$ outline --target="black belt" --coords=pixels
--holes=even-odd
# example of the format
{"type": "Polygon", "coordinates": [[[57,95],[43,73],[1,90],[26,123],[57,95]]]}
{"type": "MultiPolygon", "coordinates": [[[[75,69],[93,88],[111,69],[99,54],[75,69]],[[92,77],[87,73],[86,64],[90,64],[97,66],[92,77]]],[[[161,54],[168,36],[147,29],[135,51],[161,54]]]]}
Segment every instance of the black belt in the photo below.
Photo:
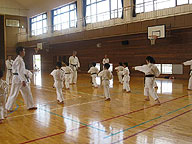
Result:
{"type": "Polygon", "coordinates": [[[13,69],[9,69],[7,70],[11,70],[13,69]]]}
{"type": "Polygon", "coordinates": [[[98,74],[96,73],[91,73],[91,75],[98,74]]]}
{"type": "Polygon", "coordinates": [[[13,73],[13,75],[18,75],[18,73],[13,73]]]}
{"type": "Polygon", "coordinates": [[[67,74],[72,74],[70,73],[64,73],[67,74]]]}
{"type": "Polygon", "coordinates": [[[71,64],[71,65],[76,67],[78,65],[71,64]]]}
{"type": "Polygon", "coordinates": [[[192,69],[190,69],[189,74],[191,73],[192,69]]]}
{"type": "Polygon", "coordinates": [[[149,75],[145,75],[145,77],[155,77],[155,75],[151,75],[153,74],[149,75]]]}

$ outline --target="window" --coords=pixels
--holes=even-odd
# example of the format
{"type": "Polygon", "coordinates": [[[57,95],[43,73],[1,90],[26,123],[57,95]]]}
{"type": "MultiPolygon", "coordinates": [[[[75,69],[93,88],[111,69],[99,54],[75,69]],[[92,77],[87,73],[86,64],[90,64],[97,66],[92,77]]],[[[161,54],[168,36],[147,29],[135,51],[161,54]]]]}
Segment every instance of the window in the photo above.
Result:
{"type": "Polygon", "coordinates": [[[172,74],[172,64],[162,64],[162,74],[172,74]]]}
{"type": "Polygon", "coordinates": [[[47,13],[43,13],[45,14],[41,14],[37,16],[30,18],[31,35],[33,36],[40,35],[46,33],[47,33],[47,13]]]}
{"type": "Polygon", "coordinates": [[[114,18],[121,18],[122,16],[122,0],[86,0],[86,23],[93,23],[108,20],[114,18]]]}
{"type": "Polygon", "coordinates": [[[66,29],[74,27],[77,27],[77,8],[76,1],[75,3],[69,4],[62,7],[58,8],[54,10],[52,10],[52,14],[53,22],[52,20],[53,26],[53,31],[66,29]]]}
{"type": "Polygon", "coordinates": [[[136,13],[148,12],[156,10],[164,9],[166,8],[175,7],[176,5],[191,4],[192,4],[192,0],[136,0],[136,13]]]}
{"type": "Polygon", "coordinates": [[[155,64],[160,72],[161,74],[161,64],[155,64]]]}
{"type": "Polygon", "coordinates": [[[177,0],[177,5],[179,5],[188,4],[188,0],[177,0]]]}

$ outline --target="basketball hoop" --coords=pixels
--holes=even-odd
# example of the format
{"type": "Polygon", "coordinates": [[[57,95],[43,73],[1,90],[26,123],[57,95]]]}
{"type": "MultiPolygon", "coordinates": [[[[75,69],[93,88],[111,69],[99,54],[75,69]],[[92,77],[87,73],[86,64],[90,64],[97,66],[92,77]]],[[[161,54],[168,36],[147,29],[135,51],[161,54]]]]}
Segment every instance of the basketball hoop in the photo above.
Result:
{"type": "Polygon", "coordinates": [[[150,42],[151,40],[151,45],[155,45],[155,42],[158,37],[159,36],[153,35],[151,36],[149,36],[150,42]]]}

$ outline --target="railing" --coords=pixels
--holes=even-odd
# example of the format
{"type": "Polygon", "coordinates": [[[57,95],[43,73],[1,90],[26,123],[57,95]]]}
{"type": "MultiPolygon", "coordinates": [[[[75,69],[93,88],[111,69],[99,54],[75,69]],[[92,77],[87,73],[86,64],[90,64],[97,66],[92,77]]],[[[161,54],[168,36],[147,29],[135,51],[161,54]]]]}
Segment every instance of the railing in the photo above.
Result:
{"type": "MultiPolygon", "coordinates": [[[[137,17],[132,17],[132,12],[133,8],[131,7],[126,7],[112,11],[109,11],[95,15],[88,16],[85,18],[80,18],[75,21],[75,26],[70,28],[66,25],[68,25],[70,21],[59,23],[53,26],[49,25],[46,27],[47,33],[42,34],[40,35],[32,36],[29,34],[25,33],[21,33],[17,34],[18,36],[18,42],[21,42],[33,40],[60,35],[84,31],[87,30],[102,28],[112,26],[124,24],[133,22],[142,21],[149,19],[154,19],[159,18],[165,15],[164,13],[167,11],[166,16],[172,16],[180,14],[188,13],[192,13],[192,5],[190,4],[191,5],[186,5],[180,6],[180,12],[178,12],[178,8],[177,7],[174,7],[166,9],[157,10],[155,11],[142,13],[138,13],[137,17]],[[59,26],[58,30],[52,28],[59,26]],[[122,17],[118,15],[121,14],[121,16],[123,12],[123,19],[122,17]],[[186,6],[190,7],[191,8],[186,8],[186,6]],[[163,12],[162,16],[161,12],[163,12]],[[176,9],[176,8],[177,8],[177,12],[176,9]],[[114,16],[116,17],[111,17],[114,16]]],[[[34,31],[44,31],[42,30],[46,28],[37,29],[34,31]]],[[[163,4],[166,1],[162,1],[163,4]]],[[[169,1],[171,0],[166,0],[169,1]]]]}

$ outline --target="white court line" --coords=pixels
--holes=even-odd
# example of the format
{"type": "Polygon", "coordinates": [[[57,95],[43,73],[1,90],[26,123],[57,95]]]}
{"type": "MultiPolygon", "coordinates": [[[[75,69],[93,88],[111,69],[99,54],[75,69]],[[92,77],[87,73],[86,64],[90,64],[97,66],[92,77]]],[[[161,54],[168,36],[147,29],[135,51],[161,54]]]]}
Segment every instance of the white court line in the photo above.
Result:
{"type": "MultiPolygon", "coordinates": [[[[87,104],[94,103],[102,101],[105,101],[102,99],[103,100],[99,99],[101,100],[92,101],[79,104],[69,105],[71,106],[66,106],[59,108],[50,109],[50,111],[53,110],[66,108],[78,106],[87,104]]],[[[37,114],[37,112],[33,112],[35,113],[26,114],[13,116],[11,117],[7,117],[7,119],[17,118],[18,117],[22,117],[30,115],[37,114]]],[[[40,110],[42,109],[38,109],[36,110],[40,110]]]]}
{"type": "MultiPolygon", "coordinates": [[[[90,95],[96,97],[102,97],[103,98],[105,96],[99,95],[91,94],[83,92],[71,90],[70,88],[69,92],[70,91],[83,94],[90,95]]],[[[48,91],[51,87],[46,86],[42,86],[42,88],[45,87],[45,88],[49,88],[48,91]]]]}

